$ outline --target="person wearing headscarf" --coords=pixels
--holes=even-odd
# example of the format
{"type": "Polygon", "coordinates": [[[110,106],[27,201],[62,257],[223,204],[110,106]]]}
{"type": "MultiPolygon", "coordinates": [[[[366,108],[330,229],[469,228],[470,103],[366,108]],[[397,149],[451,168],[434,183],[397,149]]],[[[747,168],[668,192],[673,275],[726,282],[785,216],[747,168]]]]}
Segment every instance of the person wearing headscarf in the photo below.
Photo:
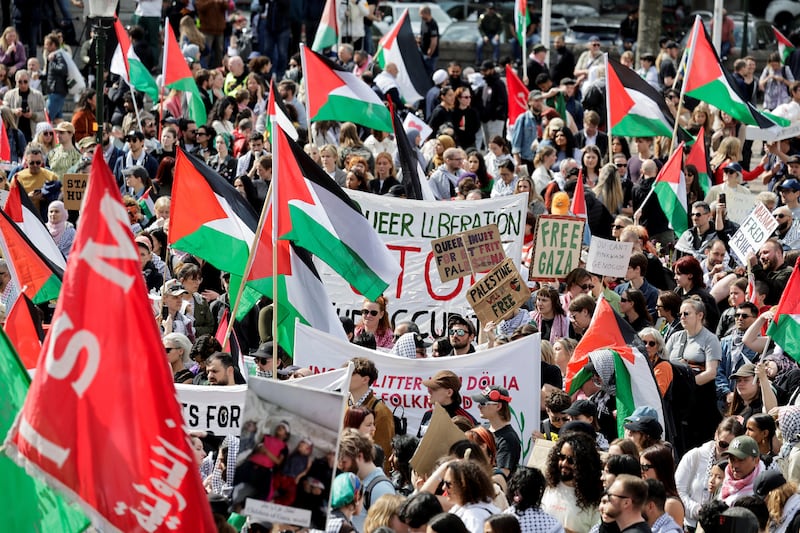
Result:
{"type": "Polygon", "coordinates": [[[411,359],[426,358],[427,354],[426,350],[428,345],[420,334],[412,332],[409,332],[404,334],[397,340],[392,348],[391,352],[392,354],[411,359]]]}
{"type": "Polygon", "coordinates": [[[778,424],[783,439],[783,443],[775,461],[788,480],[796,483],[800,483],[800,406],[792,406],[778,407],[778,424]]]}
{"type": "Polygon", "coordinates": [[[67,220],[68,213],[62,201],[52,201],[48,207],[48,220],[46,225],[51,235],[64,257],[67,258],[73,243],[76,231],[72,224],[67,220]]]}

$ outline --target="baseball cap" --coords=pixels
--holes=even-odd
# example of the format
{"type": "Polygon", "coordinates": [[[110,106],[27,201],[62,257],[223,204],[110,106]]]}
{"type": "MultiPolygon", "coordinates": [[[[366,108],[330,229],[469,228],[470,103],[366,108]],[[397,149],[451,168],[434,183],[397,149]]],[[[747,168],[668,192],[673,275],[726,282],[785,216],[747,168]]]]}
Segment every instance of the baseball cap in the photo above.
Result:
{"type": "Polygon", "coordinates": [[[786,164],[800,164],[800,155],[792,155],[787,159],[786,164]]]}
{"type": "Polygon", "coordinates": [[[778,470],[766,470],[757,475],[754,482],[754,494],[764,499],[773,490],[778,488],[785,484],[786,480],[782,473],[778,470]]]}
{"type": "Polygon", "coordinates": [[[597,416],[597,406],[588,400],[577,400],[569,408],[563,411],[563,413],[572,416],[580,416],[578,415],[588,416],[596,418],[597,416]]]}
{"type": "Polygon", "coordinates": [[[125,136],[124,139],[126,141],[133,139],[136,139],[142,141],[145,139],[144,134],[140,131],[136,130],[128,132],[125,136]]]}
{"type": "Polygon", "coordinates": [[[663,428],[656,418],[645,416],[639,416],[633,417],[626,418],[626,422],[623,427],[631,431],[637,431],[658,439],[663,432],[663,428]]]}
{"type": "Polygon", "coordinates": [[[784,181],[778,186],[778,190],[785,189],[796,191],[800,191],[800,181],[794,178],[791,178],[784,181]]]}
{"type": "Polygon", "coordinates": [[[403,185],[398,184],[390,187],[389,191],[384,195],[386,196],[398,198],[404,198],[406,195],[406,191],[403,185]]]}
{"type": "Polygon", "coordinates": [[[54,129],[55,131],[66,132],[73,134],[75,133],[75,129],[74,126],[69,122],[63,121],[57,125],[54,129]]]}
{"type": "Polygon", "coordinates": [[[355,501],[356,495],[361,490],[361,483],[358,477],[354,473],[347,472],[338,475],[334,480],[331,490],[331,508],[338,509],[355,501]]]}
{"type": "Polygon", "coordinates": [[[589,37],[588,41],[589,43],[598,42],[598,43],[600,42],[600,38],[596,35],[593,35],[589,37]]]}
{"type": "Polygon", "coordinates": [[[164,295],[179,296],[183,294],[189,294],[188,290],[180,283],[176,280],[173,279],[166,282],[164,286],[162,294],[164,295]]]}
{"type": "Polygon", "coordinates": [[[728,455],[732,456],[738,459],[743,459],[749,457],[758,457],[760,453],[757,442],[753,438],[746,435],[740,435],[732,440],[729,447],[725,450],[721,452],[723,456],[728,455]]]}
{"type": "Polygon", "coordinates": [[[92,136],[88,136],[83,138],[78,142],[76,146],[80,151],[84,151],[93,146],[97,145],[96,137],[92,136]]]}
{"type": "Polygon", "coordinates": [[[147,236],[143,235],[140,235],[135,238],[135,242],[136,242],[138,246],[139,244],[145,247],[148,251],[152,252],[152,244],[150,240],[147,236]]]}
{"type": "Polygon", "coordinates": [[[577,83],[576,79],[569,77],[565,77],[567,78],[563,78],[560,82],[560,85],[574,85],[577,83]]]}
{"type": "Polygon", "coordinates": [[[266,341],[268,342],[261,343],[257,349],[249,354],[254,357],[261,357],[269,359],[273,359],[273,350],[274,344],[270,341],[266,341]]]}
{"type": "Polygon", "coordinates": [[[751,363],[746,363],[740,367],[737,371],[730,375],[730,379],[741,378],[746,378],[755,376],[756,365],[751,363]]]}
{"type": "Polygon", "coordinates": [[[737,162],[730,162],[725,166],[723,170],[733,170],[733,171],[741,173],[743,170],[742,166],[737,162]]]}
{"type": "Polygon", "coordinates": [[[453,372],[449,370],[440,370],[429,379],[422,381],[423,386],[435,389],[450,389],[457,393],[461,387],[461,379],[453,372]]]}
{"type": "Polygon", "coordinates": [[[508,390],[499,386],[494,385],[487,387],[479,394],[470,396],[474,401],[480,404],[485,404],[489,402],[502,402],[509,403],[512,399],[509,395],[508,390]]]}

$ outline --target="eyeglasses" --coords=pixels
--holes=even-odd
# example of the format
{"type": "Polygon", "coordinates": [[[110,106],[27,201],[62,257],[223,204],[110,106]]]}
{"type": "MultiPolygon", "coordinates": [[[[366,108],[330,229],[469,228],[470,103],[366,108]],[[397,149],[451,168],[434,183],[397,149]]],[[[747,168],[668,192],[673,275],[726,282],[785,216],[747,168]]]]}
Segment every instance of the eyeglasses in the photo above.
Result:
{"type": "Polygon", "coordinates": [[[749,314],[745,313],[737,313],[734,315],[736,319],[740,318],[744,319],[747,318],[751,318],[753,317],[749,314]]]}
{"type": "Polygon", "coordinates": [[[484,407],[488,405],[498,405],[499,403],[500,402],[482,400],[478,402],[478,407],[484,407]]]}
{"type": "Polygon", "coordinates": [[[644,341],[645,345],[649,346],[650,347],[656,347],[657,345],[656,341],[650,340],[646,341],[644,341]]]}
{"type": "Polygon", "coordinates": [[[201,131],[197,131],[196,135],[199,136],[208,136],[209,134],[205,132],[201,131]]]}
{"type": "Polygon", "coordinates": [[[569,421],[569,417],[565,415],[561,416],[555,415],[548,415],[551,421],[559,423],[567,422],[569,421]]]}
{"type": "Polygon", "coordinates": [[[255,357],[254,360],[259,364],[266,365],[269,359],[265,357],[255,357]]]}
{"type": "Polygon", "coordinates": [[[41,166],[43,165],[43,161],[29,161],[28,164],[30,166],[41,166]]]}
{"type": "Polygon", "coordinates": [[[660,308],[663,309],[664,307],[665,306],[661,304],[657,304],[656,307],[656,308],[660,308]]]}
{"type": "Polygon", "coordinates": [[[165,351],[168,353],[172,351],[173,350],[177,350],[181,348],[177,347],[165,347],[165,351]]]}
{"type": "Polygon", "coordinates": [[[599,47],[601,46],[600,43],[591,43],[591,46],[594,47],[599,47]]]}
{"type": "Polygon", "coordinates": [[[197,134],[198,132],[197,128],[192,130],[187,130],[186,133],[193,134],[197,134]]]}
{"type": "Polygon", "coordinates": [[[557,456],[559,461],[563,461],[570,465],[574,465],[575,464],[575,460],[574,456],[570,456],[562,454],[563,453],[558,453],[557,456]]]}
{"type": "Polygon", "coordinates": [[[462,95],[458,98],[463,99],[471,99],[471,95],[462,95]]]}
{"type": "Polygon", "coordinates": [[[449,329],[448,331],[449,335],[454,336],[463,336],[467,334],[467,330],[462,328],[458,328],[456,329],[449,329]]]}
{"type": "Polygon", "coordinates": [[[614,165],[618,168],[627,168],[628,165],[627,164],[623,164],[619,163],[614,165]]]}
{"type": "Polygon", "coordinates": [[[709,213],[693,213],[690,215],[694,218],[695,217],[700,217],[705,215],[709,213]]]}
{"type": "Polygon", "coordinates": [[[586,284],[580,285],[581,289],[585,291],[588,290],[590,290],[594,288],[594,285],[590,283],[588,283],[586,284]]]}
{"type": "Polygon", "coordinates": [[[30,81],[26,79],[22,79],[17,82],[19,84],[28,84],[29,82],[30,81]]]}
{"type": "Polygon", "coordinates": [[[640,469],[641,467],[642,472],[646,472],[654,468],[655,467],[651,464],[640,464],[640,469]]]}
{"type": "Polygon", "coordinates": [[[626,226],[615,224],[613,226],[612,224],[612,229],[616,229],[617,230],[622,229],[626,226]]]}
{"type": "Polygon", "coordinates": [[[366,315],[374,317],[378,315],[379,311],[378,310],[362,309],[361,314],[362,312],[362,315],[366,316],[366,315]]]}
{"type": "Polygon", "coordinates": [[[41,135],[49,136],[53,136],[54,134],[54,132],[52,131],[46,131],[41,133],[43,134],[41,135]]]}
{"type": "Polygon", "coordinates": [[[453,483],[452,481],[444,480],[443,479],[442,484],[446,489],[450,489],[451,486],[452,488],[453,483]]]}

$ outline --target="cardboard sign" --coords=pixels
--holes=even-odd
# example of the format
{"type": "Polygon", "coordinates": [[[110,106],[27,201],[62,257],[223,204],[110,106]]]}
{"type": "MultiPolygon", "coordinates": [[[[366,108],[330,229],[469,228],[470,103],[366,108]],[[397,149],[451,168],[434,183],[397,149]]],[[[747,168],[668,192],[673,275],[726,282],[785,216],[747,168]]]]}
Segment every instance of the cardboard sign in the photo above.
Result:
{"type": "Polygon", "coordinates": [[[532,258],[529,273],[529,281],[543,281],[564,280],[569,272],[579,266],[581,247],[583,241],[585,220],[581,218],[555,215],[541,215],[537,222],[532,253],[532,258]]]}
{"type": "Polygon", "coordinates": [[[63,201],[66,209],[76,211],[80,209],[81,205],[88,181],[89,174],[82,173],[80,174],[65,174],[62,179],[63,187],[63,201]]]}
{"type": "Polygon", "coordinates": [[[450,448],[454,443],[465,439],[465,434],[453,422],[443,407],[437,403],[434,407],[429,426],[410,462],[416,472],[429,476],[435,469],[435,463],[441,457],[447,455],[450,448]]]}
{"type": "Polygon", "coordinates": [[[491,321],[497,322],[510,312],[515,311],[530,298],[530,290],[515,267],[512,259],[508,258],[468,289],[467,299],[482,324],[491,321]]]}
{"type": "Polygon", "coordinates": [[[303,527],[308,527],[311,523],[311,511],[304,509],[271,503],[251,498],[247,498],[245,502],[244,514],[255,520],[262,520],[272,523],[296,525],[303,527]]]}
{"type": "Polygon", "coordinates": [[[633,243],[603,239],[598,237],[592,236],[589,248],[586,264],[586,270],[595,274],[603,276],[609,276],[617,278],[624,278],[627,273],[627,269],[632,250],[633,243]]]}
{"type": "Polygon", "coordinates": [[[747,265],[747,256],[750,252],[756,254],[763,244],[767,241],[778,226],[778,221],[774,218],[770,212],[762,203],[758,203],[729,241],[730,250],[742,265],[747,265]]]}
{"type": "Polygon", "coordinates": [[[442,282],[451,281],[472,274],[489,271],[506,258],[497,224],[490,225],[434,240],[431,244],[434,253],[434,257],[442,282]]]}
{"type": "Polygon", "coordinates": [[[526,466],[533,468],[537,468],[543,472],[546,471],[547,462],[550,451],[557,443],[554,441],[538,438],[533,442],[533,446],[531,454],[526,466]]]}

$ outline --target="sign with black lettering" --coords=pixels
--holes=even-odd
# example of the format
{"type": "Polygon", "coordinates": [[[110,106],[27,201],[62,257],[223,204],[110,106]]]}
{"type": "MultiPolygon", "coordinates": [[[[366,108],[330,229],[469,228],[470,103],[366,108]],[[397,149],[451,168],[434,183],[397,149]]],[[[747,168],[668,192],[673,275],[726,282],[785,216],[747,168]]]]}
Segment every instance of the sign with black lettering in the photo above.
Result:
{"type": "Polygon", "coordinates": [[[63,201],[66,209],[76,211],[80,209],[88,180],[89,174],[82,173],[80,174],[65,174],[62,179],[63,187],[63,201]]]}
{"type": "Polygon", "coordinates": [[[604,239],[598,237],[592,236],[590,243],[586,265],[586,269],[590,272],[603,276],[609,276],[617,278],[623,278],[627,273],[627,269],[632,251],[633,243],[604,239]]]}
{"type": "Polygon", "coordinates": [[[585,220],[581,218],[555,215],[541,215],[538,219],[535,234],[528,280],[535,281],[543,281],[564,280],[570,271],[579,266],[581,247],[583,239],[585,220]]]}
{"type": "Polygon", "coordinates": [[[436,263],[442,282],[460,278],[471,274],[487,272],[504,260],[506,256],[502,244],[499,230],[497,224],[491,224],[431,241],[436,263]]]}
{"type": "Polygon", "coordinates": [[[510,312],[515,311],[530,298],[530,291],[511,259],[507,258],[468,289],[467,299],[478,317],[479,321],[484,324],[490,321],[498,322],[510,312]]]}
{"type": "Polygon", "coordinates": [[[221,386],[203,386],[183,384],[175,384],[179,401],[182,405],[185,425],[191,431],[208,431],[220,436],[231,434],[239,435],[242,423],[242,418],[246,399],[247,385],[221,386]]]}
{"type": "Polygon", "coordinates": [[[730,250],[742,265],[747,265],[747,256],[750,252],[756,254],[763,244],[767,241],[778,226],[778,222],[764,205],[759,202],[729,241],[730,250]]]}

